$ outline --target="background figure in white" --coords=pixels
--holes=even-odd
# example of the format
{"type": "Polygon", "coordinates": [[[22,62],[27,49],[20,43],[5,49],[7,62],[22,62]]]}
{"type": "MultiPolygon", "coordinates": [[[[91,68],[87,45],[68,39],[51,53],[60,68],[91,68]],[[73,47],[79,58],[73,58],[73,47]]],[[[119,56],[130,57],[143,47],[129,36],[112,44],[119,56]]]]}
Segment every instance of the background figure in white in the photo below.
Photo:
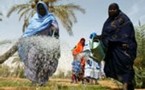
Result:
{"type": "Polygon", "coordinates": [[[85,62],[86,60],[85,64],[84,77],[84,79],[88,82],[94,83],[93,82],[94,80],[96,85],[97,84],[97,80],[100,78],[101,72],[100,73],[101,69],[100,71],[100,66],[98,62],[94,61],[91,57],[92,57],[92,53],[91,53],[89,44],[86,44],[84,48],[84,50],[82,54],[85,58],[85,62]]]}
{"type": "Polygon", "coordinates": [[[100,68],[99,64],[92,59],[93,58],[89,58],[86,60],[85,69],[84,78],[88,81],[90,82],[90,80],[92,84],[93,82],[94,79],[95,81],[95,85],[97,82],[97,81],[100,77],[100,68]]]}

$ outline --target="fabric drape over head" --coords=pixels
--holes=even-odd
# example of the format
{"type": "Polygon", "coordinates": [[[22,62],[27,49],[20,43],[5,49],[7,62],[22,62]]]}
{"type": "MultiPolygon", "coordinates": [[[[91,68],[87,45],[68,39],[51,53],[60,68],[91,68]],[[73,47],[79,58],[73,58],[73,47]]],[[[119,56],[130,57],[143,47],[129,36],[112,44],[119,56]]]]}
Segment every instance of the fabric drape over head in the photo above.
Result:
{"type": "Polygon", "coordinates": [[[37,7],[40,2],[44,7],[46,11],[46,15],[45,16],[41,16],[38,12],[38,6],[37,8],[37,12],[30,21],[28,26],[25,31],[23,35],[23,37],[26,37],[34,35],[41,31],[45,30],[45,29],[50,27],[52,24],[56,27],[58,27],[58,24],[55,17],[52,15],[54,14],[52,14],[48,11],[48,7],[47,6],[44,2],[40,1],[39,3],[38,1],[37,7]]]}
{"type": "Polygon", "coordinates": [[[83,44],[80,42],[75,46],[75,47],[72,52],[74,56],[75,55],[76,55],[82,52],[84,48],[83,44]]]}

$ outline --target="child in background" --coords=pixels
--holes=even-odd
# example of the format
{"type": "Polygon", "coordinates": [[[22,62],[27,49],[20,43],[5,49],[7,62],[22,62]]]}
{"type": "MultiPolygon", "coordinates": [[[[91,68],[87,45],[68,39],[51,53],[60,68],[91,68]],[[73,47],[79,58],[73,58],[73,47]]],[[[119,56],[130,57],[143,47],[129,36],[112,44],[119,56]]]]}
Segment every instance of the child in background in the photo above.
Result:
{"type": "MultiPolygon", "coordinates": [[[[72,82],[71,80],[72,84],[74,82],[80,81],[81,78],[78,78],[81,76],[79,76],[82,70],[81,64],[82,64],[82,59],[80,55],[79,54],[83,51],[85,44],[85,39],[83,38],[81,38],[77,45],[76,45],[72,51],[73,57],[74,61],[73,59],[72,66],[72,82]]],[[[83,66],[84,65],[82,65],[82,66],[83,66]]]]}

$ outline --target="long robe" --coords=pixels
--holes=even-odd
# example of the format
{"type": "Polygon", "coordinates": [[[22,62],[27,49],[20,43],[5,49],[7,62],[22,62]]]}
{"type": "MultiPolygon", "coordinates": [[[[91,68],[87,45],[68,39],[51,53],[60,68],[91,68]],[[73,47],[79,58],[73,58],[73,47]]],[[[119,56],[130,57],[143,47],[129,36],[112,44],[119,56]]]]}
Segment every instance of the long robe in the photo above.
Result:
{"type": "Polygon", "coordinates": [[[38,4],[42,4],[44,7],[46,11],[46,15],[42,17],[38,12],[38,9],[37,12],[33,17],[30,22],[23,35],[23,38],[20,39],[20,44],[19,42],[18,49],[19,55],[21,59],[24,63],[25,67],[25,77],[32,81],[32,83],[37,83],[40,85],[45,85],[49,78],[56,70],[58,64],[58,60],[60,56],[60,45],[58,37],[59,37],[59,29],[57,23],[57,22],[54,16],[48,12],[48,10],[47,6],[44,2],[40,1],[37,5],[37,10],[38,8],[38,4]],[[53,26],[56,29],[52,29],[53,26]]]}
{"type": "Polygon", "coordinates": [[[127,83],[132,82],[132,81],[134,78],[134,73],[133,64],[136,57],[137,44],[135,38],[135,34],[132,22],[130,20],[124,13],[120,12],[118,16],[114,18],[108,18],[104,24],[102,34],[102,41],[104,45],[107,49],[106,55],[104,61],[105,59],[105,65],[104,70],[107,77],[110,77],[118,80],[122,82],[123,83],[127,83]]]}

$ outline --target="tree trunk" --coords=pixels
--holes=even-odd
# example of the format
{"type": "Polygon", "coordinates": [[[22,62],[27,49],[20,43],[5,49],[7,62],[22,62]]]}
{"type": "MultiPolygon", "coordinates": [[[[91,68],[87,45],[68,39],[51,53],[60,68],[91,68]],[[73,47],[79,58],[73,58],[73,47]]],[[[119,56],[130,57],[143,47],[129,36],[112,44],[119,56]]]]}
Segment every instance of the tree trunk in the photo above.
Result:
{"type": "Polygon", "coordinates": [[[4,63],[7,59],[13,55],[18,49],[17,47],[18,43],[17,41],[9,50],[2,55],[0,57],[0,64],[4,63]]]}

